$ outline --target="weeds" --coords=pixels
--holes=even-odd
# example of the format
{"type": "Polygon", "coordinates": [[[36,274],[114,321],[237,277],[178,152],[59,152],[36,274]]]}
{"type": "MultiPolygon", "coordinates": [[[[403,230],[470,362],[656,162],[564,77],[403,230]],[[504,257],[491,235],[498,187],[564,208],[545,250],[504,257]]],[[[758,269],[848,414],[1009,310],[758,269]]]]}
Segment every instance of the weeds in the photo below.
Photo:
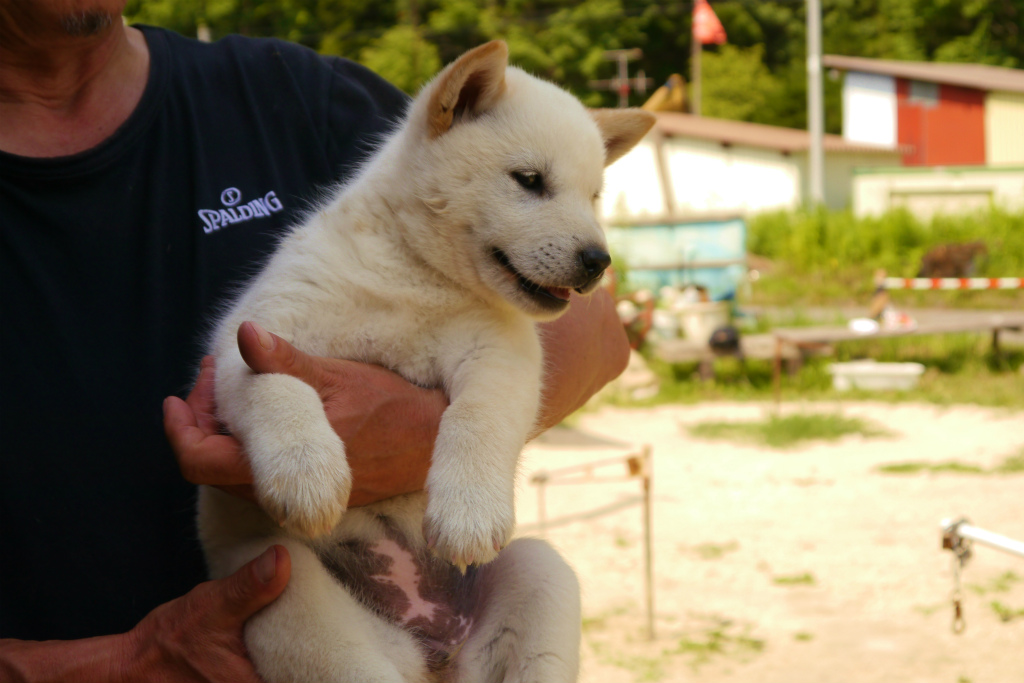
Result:
{"type": "Polygon", "coordinates": [[[862,419],[845,417],[837,414],[796,414],[781,417],[771,416],[765,420],[749,422],[705,422],[688,427],[690,434],[699,438],[714,440],[745,441],[778,449],[789,448],[802,442],[819,440],[834,441],[851,434],[858,434],[867,438],[876,438],[892,435],[880,427],[862,419]]]}
{"type": "Polygon", "coordinates": [[[936,474],[989,475],[999,476],[1017,474],[1024,472],[1024,451],[1021,454],[1007,457],[1001,463],[990,469],[986,469],[975,464],[963,463],[959,461],[946,461],[935,463],[920,461],[911,461],[881,465],[876,468],[880,473],[895,475],[910,475],[922,473],[936,474]]]}
{"type": "Polygon", "coordinates": [[[1004,593],[1010,591],[1013,585],[1024,580],[1024,579],[1012,571],[1006,571],[985,585],[971,584],[968,587],[971,591],[979,595],[985,595],[989,593],[1004,593]]]}
{"type": "Polygon", "coordinates": [[[665,655],[684,655],[690,659],[690,666],[695,670],[711,661],[716,655],[745,661],[749,656],[762,652],[765,647],[765,641],[749,636],[749,629],[745,629],[740,633],[730,633],[733,625],[730,620],[719,620],[716,625],[706,630],[699,636],[685,636],[680,639],[675,649],[665,651],[665,655]]]}
{"type": "Polygon", "coordinates": [[[991,609],[995,612],[998,618],[1004,623],[1009,622],[1018,618],[1024,617],[1024,608],[1012,608],[998,601],[992,601],[990,604],[991,609]]]}
{"type": "Polygon", "coordinates": [[[621,651],[621,636],[605,632],[609,622],[625,615],[628,610],[612,610],[597,617],[584,618],[583,627],[584,641],[602,663],[630,671],[636,681],[658,681],[666,677],[667,672],[684,662],[694,671],[705,665],[725,660],[744,662],[765,649],[765,641],[752,636],[750,626],[713,614],[690,614],[696,622],[672,638],[673,646],[667,647],[657,642],[639,643],[628,652],[621,651]]]}
{"type": "MultiPolygon", "coordinates": [[[[834,400],[919,401],[942,405],[963,404],[1024,408],[1024,384],[1021,380],[1020,369],[1024,364],[1024,349],[1006,348],[1001,361],[992,356],[989,336],[982,334],[949,334],[943,335],[891,338],[850,342],[839,345],[833,358],[810,357],[796,375],[782,375],[781,398],[785,400],[834,400]],[[927,368],[916,389],[909,391],[858,391],[838,392],[833,389],[828,367],[831,362],[853,360],[860,358],[873,358],[881,362],[919,362],[927,368]]],[[[640,400],[613,398],[608,401],[614,405],[649,406],[664,404],[689,404],[714,400],[772,400],[772,361],[750,359],[742,366],[733,359],[715,360],[715,381],[707,382],[697,379],[697,363],[667,363],[655,357],[649,348],[644,355],[648,366],[659,378],[660,390],[656,396],[640,400]]]]}
{"type": "Polygon", "coordinates": [[[816,578],[810,573],[806,572],[801,574],[793,575],[778,576],[773,578],[773,583],[782,586],[799,586],[804,585],[811,586],[816,585],[816,578]]]}
{"type": "Polygon", "coordinates": [[[962,463],[958,461],[948,461],[937,463],[932,463],[917,461],[894,463],[880,466],[876,469],[883,474],[908,475],[926,472],[932,474],[946,473],[963,474],[986,474],[985,470],[979,466],[971,464],[962,463]]]}
{"type": "Polygon", "coordinates": [[[703,560],[716,560],[720,559],[726,554],[738,550],[739,546],[738,542],[734,540],[725,544],[703,543],[689,548],[681,547],[682,550],[691,552],[703,560]]]}

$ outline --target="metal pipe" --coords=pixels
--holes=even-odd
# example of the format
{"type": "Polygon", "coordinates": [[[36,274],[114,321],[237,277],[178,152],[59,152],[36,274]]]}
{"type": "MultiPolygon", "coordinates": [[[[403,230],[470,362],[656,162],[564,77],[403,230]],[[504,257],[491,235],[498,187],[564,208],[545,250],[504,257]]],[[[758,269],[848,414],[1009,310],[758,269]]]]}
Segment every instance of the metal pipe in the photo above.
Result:
{"type": "Polygon", "coordinates": [[[809,159],[809,184],[810,204],[816,206],[825,203],[824,158],[823,136],[824,132],[824,119],[823,88],[821,66],[822,41],[821,20],[821,0],[807,0],[807,68],[808,90],[808,128],[810,136],[809,159]]]}
{"type": "Polygon", "coordinates": [[[652,541],[651,509],[652,505],[651,494],[651,487],[653,474],[652,467],[651,448],[648,444],[643,447],[643,474],[644,508],[643,518],[645,553],[645,587],[648,639],[652,641],[655,640],[654,607],[654,587],[652,541]]]}
{"type": "Polygon", "coordinates": [[[972,540],[1020,557],[1024,557],[1024,543],[993,532],[970,525],[966,519],[955,520],[945,519],[941,524],[945,539],[950,539],[952,545],[947,547],[955,547],[955,540],[959,538],[972,540]]]}

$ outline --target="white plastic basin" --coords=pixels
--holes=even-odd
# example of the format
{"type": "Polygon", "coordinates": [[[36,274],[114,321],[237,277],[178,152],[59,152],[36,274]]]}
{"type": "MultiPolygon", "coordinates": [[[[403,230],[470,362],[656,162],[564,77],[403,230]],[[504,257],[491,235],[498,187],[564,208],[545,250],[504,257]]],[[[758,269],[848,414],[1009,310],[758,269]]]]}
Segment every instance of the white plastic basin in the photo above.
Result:
{"type": "Polygon", "coordinates": [[[900,363],[878,362],[871,360],[861,360],[851,362],[830,364],[829,371],[833,377],[833,385],[836,390],[843,391],[854,388],[868,390],[909,390],[915,388],[925,368],[921,363],[900,363]]]}

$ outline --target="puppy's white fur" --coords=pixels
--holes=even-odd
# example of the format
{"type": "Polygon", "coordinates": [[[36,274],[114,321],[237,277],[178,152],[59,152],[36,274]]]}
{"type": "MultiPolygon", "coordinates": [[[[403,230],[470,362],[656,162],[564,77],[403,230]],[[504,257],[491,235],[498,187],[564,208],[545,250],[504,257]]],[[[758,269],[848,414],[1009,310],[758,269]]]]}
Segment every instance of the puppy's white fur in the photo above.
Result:
{"type": "Polygon", "coordinates": [[[412,104],[405,121],[347,187],[283,241],[273,258],[219,325],[214,344],[220,417],[246,446],[262,510],[208,487],[200,491],[200,533],[214,578],[229,574],[274,543],[284,544],[292,554],[292,577],[284,595],[249,621],[245,640],[258,670],[267,682],[360,681],[574,681],[578,673],[579,597],[575,575],[549,545],[526,539],[506,546],[514,529],[514,478],[518,456],[536,419],[543,361],[534,322],[561,314],[569,288],[587,292],[598,284],[580,265],[582,250],[606,248],[592,208],[605,164],[627,151],[651,127],[652,116],[635,110],[590,112],[564,91],[507,65],[507,47],[497,41],[471,51],[444,70],[412,104]],[[292,376],[252,373],[239,356],[234,331],[251,319],[307,352],[383,365],[422,386],[443,386],[451,400],[440,427],[427,484],[428,491],[346,511],[352,481],[344,445],[328,423],[317,391],[292,376]],[[443,668],[430,667],[418,638],[353,597],[320,561],[352,540],[371,544],[396,530],[414,553],[422,553],[428,539],[439,557],[457,566],[478,564],[475,625],[455,658],[443,668]],[[542,192],[523,183],[541,177],[542,192]]]}

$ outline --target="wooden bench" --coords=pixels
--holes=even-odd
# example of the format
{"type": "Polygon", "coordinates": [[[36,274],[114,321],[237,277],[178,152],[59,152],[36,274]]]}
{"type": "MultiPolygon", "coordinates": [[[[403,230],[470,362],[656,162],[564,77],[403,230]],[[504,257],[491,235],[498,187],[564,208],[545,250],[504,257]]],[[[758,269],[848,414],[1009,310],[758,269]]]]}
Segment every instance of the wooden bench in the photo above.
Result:
{"type": "MultiPolygon", "coordinates": [[[[713,363],[714,359],[723,355],[712,351],[709,345],[695,340],[680,338],[659,341],[654,348],[654,354],[661,360],[671,363],[697,362],[700,379],[706,380],[714,377],[713,363]]],[[[775,338],[772,334],[758,334],[748,335],[740,334],[740,348],[738,354],[732,354],[742,359],[774,360],[777,352],[775,338]]],[[[801,365],[807,352],[795,347],[783,349],[780,362],[785,361],[788,373],[795,373],[801,365]]],[[[821,353],[821,348],[812,352],[821,353]]]]}
{"type": "Polygon", "coordinates": [[[775,342],[773,380],[776,403],[780,399],[782,362],[794,353],[806,353],[844,342],[917,335],[960,333],[968,332],[991,333],[994,354],[1000,356],[999,336],[1002,331],[1019,331],[1024,329],[1024,313],[1010,312],[989,313],[981,312],[965,312],[951,319],[919,323],[916,327],[883,329],[867,334],[854,332],[847,327],[838,326],[798,328],[779,328],[772,332],[775,342]]]}

